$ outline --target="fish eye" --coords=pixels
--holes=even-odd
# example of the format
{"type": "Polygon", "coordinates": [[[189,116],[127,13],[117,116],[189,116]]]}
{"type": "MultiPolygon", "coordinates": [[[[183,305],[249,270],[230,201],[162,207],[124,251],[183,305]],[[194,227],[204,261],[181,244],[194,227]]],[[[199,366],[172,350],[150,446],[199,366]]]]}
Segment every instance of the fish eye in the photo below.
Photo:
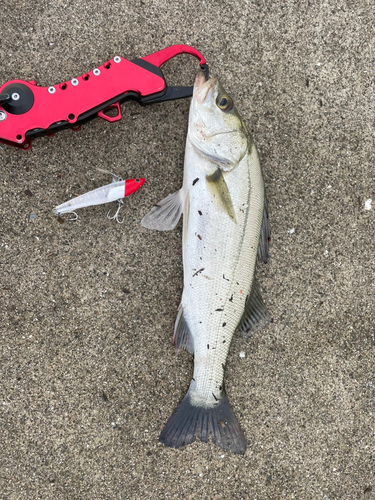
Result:
{"type": "Polygon", "coordinates": [[[137,177],[135,180],[136,183],[139,183],[140,181],[139,177],[138,179],[137,177]]]}
{"type": "Polygon", "coordinates": [[[217,106],[223,111],[225,112],[229,112],[233,107],[233,101],[231,97],[227,95],[223,94],[225,95],[218,96],[218,97],[216,101],[217,106]]]}

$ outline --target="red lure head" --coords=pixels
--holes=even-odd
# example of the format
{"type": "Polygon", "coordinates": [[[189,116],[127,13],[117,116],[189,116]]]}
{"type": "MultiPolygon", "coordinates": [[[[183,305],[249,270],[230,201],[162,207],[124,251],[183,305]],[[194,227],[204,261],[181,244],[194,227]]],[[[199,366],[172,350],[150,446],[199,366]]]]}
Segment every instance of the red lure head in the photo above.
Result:
{"type": "Polygon", "coordinates": [[[130,195],[136,191],[144,184],[145,180],[144,178],[136,178],[134,179],[129,179],[125,180],[125,192],[124,197],[128,196],[130,195]]]}

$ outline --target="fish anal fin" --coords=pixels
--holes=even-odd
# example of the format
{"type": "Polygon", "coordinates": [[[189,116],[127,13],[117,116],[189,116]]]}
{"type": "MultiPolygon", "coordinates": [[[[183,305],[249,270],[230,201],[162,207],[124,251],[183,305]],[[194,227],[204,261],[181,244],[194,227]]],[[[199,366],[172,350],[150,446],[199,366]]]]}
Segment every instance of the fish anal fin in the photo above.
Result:
{"type": "Polygon", "coordinates": [[[262,299],[258,284],[255,275],[251,291],[251,292],[247,299],[243,316],[239,322],[238,329],[241,330],[245,337],[247,337],[260,330],[268,324],[270,320],[270,317],[266,307],[262,299]]]}
{"type": "Polygon", "coordinates": [[[184,199],[183,188],[178,191],[169,195],[154,206],[148,214],[141,220],[141,225],[149,229],[165,231],[174,229],[180,219],[183,209],[184,199]]]}
{"type": "Polygon", "coordinates": [[[267,200],[265,196],[264,200],[264,204],[263,217],[260,235],[258,250],[258,255],[261,260],[265,263],[267,263],[269,255],[269,242],[271,238],[270,231],[268,216],[268,209],[267,200]]]}
{"type": "Polygon", "coordinates": [[[181,306],[178,312],[175,324],[173,339],[174,344],[178,350],[184,348],[186,348],[189,353],[192,354],[194,353],[194,340],[188,325],[184,317],[183,311],[183,307],[181,306]]]}

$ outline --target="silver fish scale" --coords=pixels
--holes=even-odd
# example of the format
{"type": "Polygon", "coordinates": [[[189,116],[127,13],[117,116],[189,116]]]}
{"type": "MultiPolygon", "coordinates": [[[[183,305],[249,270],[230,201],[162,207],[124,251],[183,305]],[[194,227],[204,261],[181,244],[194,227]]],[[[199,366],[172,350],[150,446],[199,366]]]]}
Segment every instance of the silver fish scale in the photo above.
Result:
{"type": "Polygon", "coordinates": [[[224,176],[232,201],[235,214],[236,223],[216,204],[209,191],[202,170],[201,161],[207,161],[188,142],[186,147],[184,189],[189,192],[189,211],[184,220],[183,254],[184,258],[184,290],[182,301],[184,315],[194,339],[194,374],[190,394],[191,402],[211,408],[221,396],[223,384],[224,368],[231,340],[244,311],[245,303],[253,282],[264,203],[264,192],[263,181],[256,149],[252,146],[251,155],[247,154],[235,168],[224,176]]]}

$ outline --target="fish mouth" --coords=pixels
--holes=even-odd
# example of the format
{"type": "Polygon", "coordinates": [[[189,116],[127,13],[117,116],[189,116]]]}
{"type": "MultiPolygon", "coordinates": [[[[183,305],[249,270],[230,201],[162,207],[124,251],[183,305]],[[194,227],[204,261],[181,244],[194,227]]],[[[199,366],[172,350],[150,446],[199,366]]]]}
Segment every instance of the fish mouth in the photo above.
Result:
{"type": "Polygon", "coordinates": [[[201,104],[206,104],[210,102],[213,90],[218,80],[219,79],[215,76],[211,78],[206,81],[206,79],[203,71],[199,71],[196,76],[195,79],[193,93],[194,98],[201,104]]]}

